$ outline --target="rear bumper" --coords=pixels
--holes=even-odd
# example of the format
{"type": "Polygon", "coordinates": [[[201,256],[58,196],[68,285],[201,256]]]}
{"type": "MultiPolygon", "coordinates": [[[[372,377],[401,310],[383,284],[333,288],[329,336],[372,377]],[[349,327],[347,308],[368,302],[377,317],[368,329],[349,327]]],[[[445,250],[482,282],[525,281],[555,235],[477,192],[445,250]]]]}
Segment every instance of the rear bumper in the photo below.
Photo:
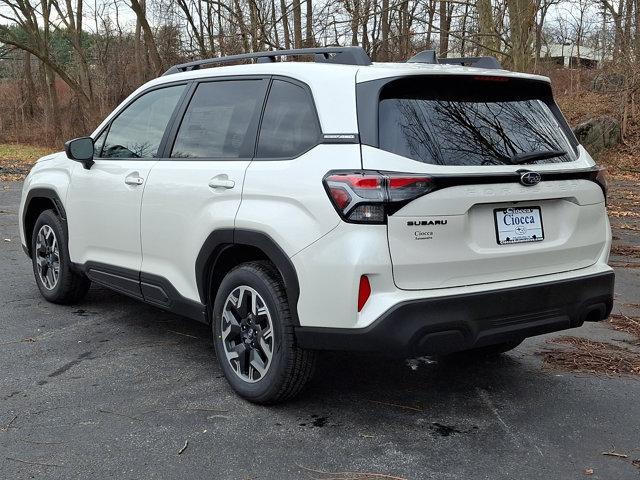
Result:
{"type": "Polygon", "coordinates": [[[296,333],[298,344],[304,348],[324,350],[342,350],[387,353],[396,356],[408,357],[429,354],[450,353],[519,339],[580,326],[585,321],[597,321],[607,318],[613,306],[614,272],[606,272],[577,278],[519,287],[436,298],[413,300],[400,303],[388,310],[367,328],[355,329],[311,327],[298,327],[296,333]]]}

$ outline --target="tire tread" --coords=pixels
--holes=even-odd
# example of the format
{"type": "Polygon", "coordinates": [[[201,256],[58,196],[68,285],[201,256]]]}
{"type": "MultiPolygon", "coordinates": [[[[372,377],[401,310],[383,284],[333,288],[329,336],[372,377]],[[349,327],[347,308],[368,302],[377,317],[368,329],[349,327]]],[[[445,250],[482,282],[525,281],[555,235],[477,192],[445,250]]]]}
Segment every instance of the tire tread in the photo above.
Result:
{"type": "Polygon", "coordinates": [[[229,275],[240,269],[246,270],[263,279],[267,288],[271,289],[278,303],[279,315],[282,324],[284,343],[283,348],[288,357],[283,359],[284,369],[274,383],[279,386],[275,389],[270,391],[262,397],[247,398],[252,402],[264,404],[275,404],[293,398],[302,390],[314,373],[316,364],[316,351],[300,349],[296,344],[295,329],[283,280],[275,266],[268,261],[253,261],[238,265],[227,274],[229,275]]]}
{"type": "Polygon", "coordinates": [[[84,298],[89,289],[91,281],[81,273],[75,271],[69,261],[68,244],[66,232],[63,222],[54,210],[49,209],[42,212],[38,217],[34,225],[31,241],[33,247],[36,233],[44,222],[54,228],[59,244],[59,249],[61,254],[60,265],[61,271],[59,288],[54,293],[42,290],[35,266],[35,259],[33,259],[33,268],[36,281],[41,292],[46,299],[52,303],[68,305],[77,303],[84,298]]]}

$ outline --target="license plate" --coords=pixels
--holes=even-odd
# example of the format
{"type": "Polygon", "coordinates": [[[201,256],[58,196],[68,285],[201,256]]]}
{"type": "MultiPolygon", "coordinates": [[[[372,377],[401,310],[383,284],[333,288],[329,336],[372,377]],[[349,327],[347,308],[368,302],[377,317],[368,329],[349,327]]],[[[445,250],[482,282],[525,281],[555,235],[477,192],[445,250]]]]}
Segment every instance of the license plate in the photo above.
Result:
{"type": "Polygon", "coordinates": [[[542,241],[544,238],[541,211],[540,207],[508,207],[510,208],[496,209],[494,211],[497,243],[501,245],[510,244],[542,241]]]}

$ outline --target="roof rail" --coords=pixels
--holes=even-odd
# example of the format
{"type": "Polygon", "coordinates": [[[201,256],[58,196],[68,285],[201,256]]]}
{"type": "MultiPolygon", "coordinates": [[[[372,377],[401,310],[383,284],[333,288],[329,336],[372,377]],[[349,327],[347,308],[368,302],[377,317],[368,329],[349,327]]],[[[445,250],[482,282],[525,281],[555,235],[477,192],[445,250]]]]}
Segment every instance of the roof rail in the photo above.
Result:
{"type": "Polygon", "coordinates": [[[441,64],[457,65],[480,68],[491,69],[502,69],[502,66],[496,58],[491,56],[473,57],[445,58],[436,58],[436,54],[435,50],[425,50],[411,57],[407,62],[412,63],[441,64]]]}
{"type": "Polygon", "coordinates": [[[255,59],[258,63],[269,62],[275,62],[275,57],[286,56],[314,55],[314,62],[345,64],[350,65],[371,65],[371,60],[363,48],[354,46],[341,47],[306,48],[300,49],[280,50],[257,52],[206,59],[175,65],[168,69],[162,76],[182,72],[196,70],[204,66],[226,63],[243,60],[255,59]]]}

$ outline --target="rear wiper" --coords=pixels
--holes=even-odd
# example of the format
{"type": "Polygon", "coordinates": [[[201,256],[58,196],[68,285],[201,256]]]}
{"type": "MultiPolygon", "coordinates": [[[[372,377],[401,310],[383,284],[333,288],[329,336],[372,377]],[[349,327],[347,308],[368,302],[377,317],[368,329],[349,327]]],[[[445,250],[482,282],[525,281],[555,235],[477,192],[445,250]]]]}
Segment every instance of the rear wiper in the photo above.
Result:
{"type": "Polygon", "coordinates": [[[564,150],[544,150],[542,151],[537,151],[517,154],[512,156],[510,160],[511,164],[522,164],[537,160],[547,159],[562,156],[568,153],[564,150]]]}

